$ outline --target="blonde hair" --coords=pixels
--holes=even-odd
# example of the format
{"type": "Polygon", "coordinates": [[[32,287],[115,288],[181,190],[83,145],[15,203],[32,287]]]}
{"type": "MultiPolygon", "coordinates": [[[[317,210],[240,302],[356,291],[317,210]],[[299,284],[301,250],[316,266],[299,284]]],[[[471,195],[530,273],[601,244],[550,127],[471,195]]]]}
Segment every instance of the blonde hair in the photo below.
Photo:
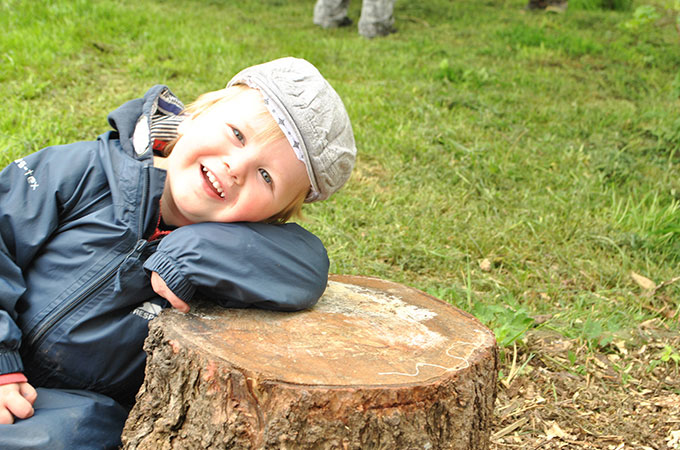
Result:
{"type": "Polygon", "coordinates": [[[302,207],[309,192],[307,189],[307,191],[303,191],[294,198],[291,203],[278,213],[263,221],[264,223],[279,224],[285,223],[292,218],[295,217],[302,219],[304,218],[302,214],[302,207]]]}
{"type": "MultiPolygon", "coordinates": [[[[231,101],[251,88],[245,85],[235,85],[227,88],[202,94],[194,101],[185,107],[181,114],[192,117],[196,117],[224,102],[231,101]]],[[[266,108],[257,118],[262,120],[265,126],[260,129],[254,138],[261,141],[264,146],[280,139],[286,139],[285,135],[266,108]]],[[[302,206],[310,190],[305,190],[296,196],[291,203],[278,213],[264,220],[263,223],[282,224],[294,217],[302,218],[302,206]]],[[[181,136],[178,136],[165,147],[162,152],[162,157],[167,157],[170,153],[181,136]]]]}
{"type": "MultiPolygon", "coordinates": [[[[193,117],[196,117],[209,110],[219,104],[233,100],[244,93],[252,89],[245,85],[235,85],[227,88],[202,94],[195,101],[191,103],[184,109],[183,114],[193,117]]],[[[265,127],[258,132],[255,138],[262,141],[263,146],[279,139],[285,138],[284,134],[269,112],[265,109],[257,118],[263,120],[265,127]]]]}

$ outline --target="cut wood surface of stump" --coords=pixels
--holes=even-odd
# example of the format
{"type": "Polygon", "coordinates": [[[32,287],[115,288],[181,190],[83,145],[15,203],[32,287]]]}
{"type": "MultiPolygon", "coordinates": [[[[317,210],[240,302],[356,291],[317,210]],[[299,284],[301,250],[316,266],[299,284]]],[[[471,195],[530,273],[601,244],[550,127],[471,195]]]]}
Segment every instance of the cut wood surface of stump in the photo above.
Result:
{"type": "Polygon", "coordinates": [[[395,283],[368,277],[332,276],[319,303],[310,310],[292,313],[245,309],[228,309],[202,304],[186,314],[166,310],[153,322],[145,346],[148,355],[145,380],[122,434],[125,449],[283,448],[288,449],[483,449],[488,448],[497,377],[497,352],[494,335],[474,317],[420,291],[395,283]]]}

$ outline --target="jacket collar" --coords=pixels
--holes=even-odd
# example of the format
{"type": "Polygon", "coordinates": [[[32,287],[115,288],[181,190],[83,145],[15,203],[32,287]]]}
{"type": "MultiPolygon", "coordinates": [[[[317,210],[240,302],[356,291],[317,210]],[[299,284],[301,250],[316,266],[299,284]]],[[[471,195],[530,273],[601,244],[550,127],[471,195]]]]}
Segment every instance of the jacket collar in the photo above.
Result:
{"type": "Polygon", "coordinates": [[[176,133],[176,126],[182,119],[181,113],[184,108],[183,103],[164,85],[156,85],[147,91],[144,97],[127,102],[109,114],[108,119],[109,123],[118,133],[121,144],[126,153],[138,156],[146,154],[153,147],[155,139],[167,139],[169,131],[176,133]],[[161,122],[165,122],[165,126],[158,126],[161,122]]]}

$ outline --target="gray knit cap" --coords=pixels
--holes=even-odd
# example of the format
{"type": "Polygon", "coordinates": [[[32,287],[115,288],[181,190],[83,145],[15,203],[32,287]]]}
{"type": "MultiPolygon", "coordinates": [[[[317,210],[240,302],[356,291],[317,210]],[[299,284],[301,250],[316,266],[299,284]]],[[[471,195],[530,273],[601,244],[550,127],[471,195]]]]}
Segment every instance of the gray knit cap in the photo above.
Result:
{"type": "Polygon", "coordinates": [[[327,199],[330,195],[342,187],[349,178],[355,162],[356,154],[356,146],[349,117],[342,101],[336,92],[313,65],[304,59],[286,57],[244,69],[230,80],[226,87],[241,84],[258,89],[263,95],[266,106],[288,139],[298,158],[305,163],[310,180],[312,189],[304,202],[313,202],[327,199]]]}

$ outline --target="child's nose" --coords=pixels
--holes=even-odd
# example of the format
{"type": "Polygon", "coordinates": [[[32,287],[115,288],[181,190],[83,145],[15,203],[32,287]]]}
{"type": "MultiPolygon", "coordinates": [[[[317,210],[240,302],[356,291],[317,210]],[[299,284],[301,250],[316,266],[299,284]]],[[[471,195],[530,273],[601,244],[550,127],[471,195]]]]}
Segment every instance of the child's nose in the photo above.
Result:
{"type": "Polygon", "coordinates": [[[226,168],[228,176],[233,183],[237,185],[242,185],[250,172],[254,163],[253,159],[247,155],[233,155],[222,160],[226,168]]]}

